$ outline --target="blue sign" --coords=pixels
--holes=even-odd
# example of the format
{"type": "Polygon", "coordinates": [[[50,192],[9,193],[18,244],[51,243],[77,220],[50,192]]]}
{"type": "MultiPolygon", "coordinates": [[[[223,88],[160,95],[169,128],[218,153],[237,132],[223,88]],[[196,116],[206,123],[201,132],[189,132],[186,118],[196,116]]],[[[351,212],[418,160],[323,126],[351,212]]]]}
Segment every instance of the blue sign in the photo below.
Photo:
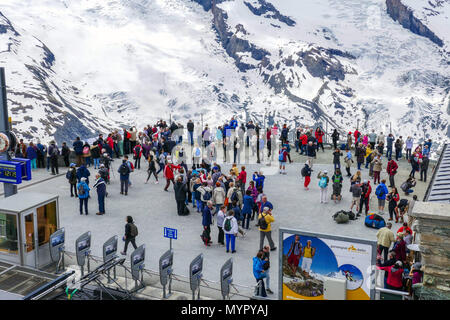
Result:
{"type": "Polygon", "coordinates": [[[12,161],[0,161],[0,182],[16,184],[20,184],[22,181],[22,172],[21,163],[12,161]]]}
{"type": "Polygon", "coordinates": [[[31,180],[31,160],[22,158],[14,158],[10,161],[18,162],[22,164],[21,168],[22,176],[22,180],[28,181],[31,180]]]}
{"type": "Polygon", "coordinates": [[[164,227],[164,237],[172,239],[177,239],[177,229],[175,229],[164,227]]]}

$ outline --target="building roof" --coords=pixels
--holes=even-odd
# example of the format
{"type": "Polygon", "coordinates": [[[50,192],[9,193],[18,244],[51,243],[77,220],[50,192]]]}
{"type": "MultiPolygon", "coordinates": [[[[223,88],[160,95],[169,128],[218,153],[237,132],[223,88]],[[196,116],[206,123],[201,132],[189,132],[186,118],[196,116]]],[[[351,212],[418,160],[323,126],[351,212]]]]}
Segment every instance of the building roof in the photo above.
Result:
{"type": "Polygon", "coordinates": [[[0,213],[4,213],[5,211],[10,212],[20,212],[25,211],[38,205],[49,201],[53,199],[58,198],[58,195],[33,192],[27,192],[23,191],[11,196],[6,198],[0,199],[0,213]]]}

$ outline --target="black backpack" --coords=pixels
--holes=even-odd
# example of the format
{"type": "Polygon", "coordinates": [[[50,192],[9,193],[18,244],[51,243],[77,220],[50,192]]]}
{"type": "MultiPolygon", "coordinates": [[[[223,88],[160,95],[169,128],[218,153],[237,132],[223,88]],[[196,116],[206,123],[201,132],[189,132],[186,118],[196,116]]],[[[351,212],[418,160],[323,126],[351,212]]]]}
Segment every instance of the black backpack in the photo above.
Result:
{"type": "Polygon", "coordinates": [[[136,148],[135,146],[135,154],[136,152],[135,158],[139,158],[139,155],[141,151],[141,149],[138,145],[136,148]]]}
{"type": "Polygon", "coordinates": [[[306,166],[302,168],[301,173],[302,177],[305,177],[307,174],[307,170],[306,166]]]}
{"type": "Polygon", "coordinates": [[[224,228],[224,230],[228,232],[231,231],[232,228],[231,223],[231,219],[229,218],[227,219],[225,219],[224,228]]]}
{"type": "Polygon", "coordinates": [[[205,193],[203,197],[203,200],[206,201],[210,200],[212,196],[211,192],[207,191],[205,191],[205,193]]]}
{"type": "Polygon", "coordinates": [[[265,219],[266,215],[262,214],[261,213],[261,217],[262,218],[258,219],[258,224],[260,228],[264,230],[268,228],[268,225],[266,220],[265,219]]]}
{"type": "Polygon", "coordinates": [[[134,223],[130,223],[130,234],[132,237],[136,237],[138,234],[138,229],[134,223]]]}
{"type": "Polygon", "coordinates": [[[122,164],[120,167],[119,171],[121,175],[127,175],[129,173],[129,169],[127,165],[126,164],[122,164]]]}

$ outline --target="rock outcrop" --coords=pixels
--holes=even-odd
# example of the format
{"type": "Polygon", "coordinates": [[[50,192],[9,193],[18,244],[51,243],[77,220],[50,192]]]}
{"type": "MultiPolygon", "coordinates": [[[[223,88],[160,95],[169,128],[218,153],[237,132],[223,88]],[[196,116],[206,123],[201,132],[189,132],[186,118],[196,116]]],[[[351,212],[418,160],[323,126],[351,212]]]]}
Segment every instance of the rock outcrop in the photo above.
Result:
{"type": "Polygon", "coordinates": [[[444,45],[443,40],[437,36],[426,26],[418,19],[414,15],[413,11],[405,5],[403,4],[401,0],[386,0],[387,12],[392,19],[399,22],[404,28],[408,29],[412,32],[419,35],[427,38],[441,47],[444,45]]]}

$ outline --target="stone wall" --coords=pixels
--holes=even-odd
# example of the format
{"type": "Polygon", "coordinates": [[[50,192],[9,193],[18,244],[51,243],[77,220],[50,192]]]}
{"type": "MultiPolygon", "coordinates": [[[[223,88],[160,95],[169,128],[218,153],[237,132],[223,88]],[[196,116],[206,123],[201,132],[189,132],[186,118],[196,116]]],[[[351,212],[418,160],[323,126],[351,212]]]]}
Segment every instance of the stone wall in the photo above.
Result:
{"type": "Polygon", "coordinates": [[[428,202],[416,202],[413,209],[411,216],[418,219],[418,232],[420,235],[420,245],[424,275],[423,285],[419,295],[421,300],[450,300],[450,203],[428,202]]]}

